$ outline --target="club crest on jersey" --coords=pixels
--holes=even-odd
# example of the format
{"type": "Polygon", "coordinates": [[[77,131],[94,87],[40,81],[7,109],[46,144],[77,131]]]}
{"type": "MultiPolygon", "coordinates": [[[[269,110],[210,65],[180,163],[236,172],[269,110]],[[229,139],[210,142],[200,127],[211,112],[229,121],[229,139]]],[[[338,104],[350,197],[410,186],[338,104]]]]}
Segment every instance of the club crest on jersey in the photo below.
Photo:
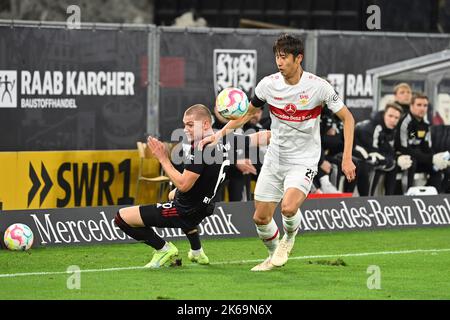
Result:
{"type": "Polygon", "coordinates": [[[299,101],[300,105],[306,105],[309,101],[309,95],[305,94],[301,94],[300,96],[300,100],[299,101]]]}
{"type": "Polygon", "coordinates": [[[287,114],[292,116],[293,115],[294,115],[297,110],[297,109],[296,105],[292,104],[287,104],[286,106],[285,104],[284,110],[287,114]]]}

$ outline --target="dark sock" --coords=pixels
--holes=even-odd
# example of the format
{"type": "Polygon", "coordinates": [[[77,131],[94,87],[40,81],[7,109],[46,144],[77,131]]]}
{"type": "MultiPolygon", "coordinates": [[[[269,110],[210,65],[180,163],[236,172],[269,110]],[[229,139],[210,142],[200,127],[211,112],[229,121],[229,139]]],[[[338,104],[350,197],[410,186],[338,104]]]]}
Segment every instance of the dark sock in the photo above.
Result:
{"type": "Polygon", "coordinates": [[[197,250],[201,249],[201,243],[197,228],[192,230],[183,230],[187,237],[190,243],[192,251],[193,250],[197,250]]]}
{"type": "Polygon", "coordinates": [[[118,212],[115,217],[114,221],[117,226],[125,233],[136,240],[143,242],[148,245],[158,250],[162,249],[166,242],[154,232],[152,228],[142,227],[137,227],[135,228],[128,225],[122,218],[118,212]]]}

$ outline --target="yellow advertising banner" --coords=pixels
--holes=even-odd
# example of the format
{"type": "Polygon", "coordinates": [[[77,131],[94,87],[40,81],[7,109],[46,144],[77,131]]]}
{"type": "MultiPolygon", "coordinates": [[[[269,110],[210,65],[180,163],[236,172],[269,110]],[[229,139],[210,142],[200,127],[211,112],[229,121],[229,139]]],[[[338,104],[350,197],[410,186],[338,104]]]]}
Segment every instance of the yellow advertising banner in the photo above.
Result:
{"type": "Polygon", "coordinates": [[[116,150],[112,151],[61,151],[39,152],[0,152],[0,200],[4,210],[37,209],[44,209],[65,207],[106,206],[111,205],[130,204],[134,203],[135,192],[140,160],[137,150],[116,150]]]}
{"type": "MultiPolygon", "coordinates": [[[[12,204],[16,204],[16,195],[17,185],[18,181],[16,176],[17,170],[17,164],[18,152],[0,152],[0,202],[2,205],[2,209],[5,210],[7,209],[6,202],[12,204]]],[[[11,208],[16,208],[15,206],[11,208]]]]}

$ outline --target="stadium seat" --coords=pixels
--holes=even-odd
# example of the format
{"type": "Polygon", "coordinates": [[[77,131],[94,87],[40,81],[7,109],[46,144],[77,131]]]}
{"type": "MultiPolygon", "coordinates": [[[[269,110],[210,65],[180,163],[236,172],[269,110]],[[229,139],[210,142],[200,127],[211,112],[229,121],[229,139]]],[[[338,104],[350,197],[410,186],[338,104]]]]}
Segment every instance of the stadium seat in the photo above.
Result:
{"type": "MultiPolygon", "coordinates": [[[[426,185],[428,177],[428,174],[422,173],[418,172],[420,173],[415,173],[414,176],[413,187],[422,187],[426,185]]],[[[397,181],[401,181],[403,193],[406,194],[407,190],[407,173],[405,172],[400,172],[396,174],[396,179],[397,181]]]]}
{"type": "Polygon", "coordinates": [[[409,196],[426,195],[437,195],[438,193],[435,187],[429,186],[424,186],[420,187],[410,187],[406,193],[405,195],[409,196]]]}
{"type": "Polygon", "coordinates": [[[339,165],[335,163],[331,163],[332,167],[330,178],[331,183],[341,192],[343,192],[344,184],[345,180],[345,176],[341,173],[339,165]]]}
{"type": "MultiPolygon", "coordinates": [[[[165,174],[163,169],[156,158],[152,154],[145,143],[137,142],[137,146],[139,154],[140,162],[136,190],[135,203],[139,205],[139,198],[140,184],[143,182],[149,184],[154,187],[148,191],[152,202],[162,202],[167,201],[168,193],[170,191],[171,181],[165,174]]],[[[170,147],[167,143],[165,147],[169,148],[170,147]]]]}

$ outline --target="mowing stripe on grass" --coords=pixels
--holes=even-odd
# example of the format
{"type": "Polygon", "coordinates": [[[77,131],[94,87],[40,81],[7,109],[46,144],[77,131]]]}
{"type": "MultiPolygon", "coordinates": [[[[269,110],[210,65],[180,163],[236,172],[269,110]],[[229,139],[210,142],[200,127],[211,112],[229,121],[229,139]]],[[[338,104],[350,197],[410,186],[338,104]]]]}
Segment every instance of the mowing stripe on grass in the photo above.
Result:
{"type": "MultiPolygon", "coordinates": [[[[391,251],[372,252],[362,253],[333,254],[325,255],[300,256],[294,257],[290,257],[289,260],[294,260],[317,259],[339,257],[357,257],[362,256],[385,255],[406,254],[427,253],[450,252],[450,248],[445,249],[419,249],[413,250],[391,251]]],[[[0,278],[5,278],[29,276],[50,275],[71,274],[75,271],[59,271],[57,272],[36,272],[26,273],[4,274],[0,274],[0,278]]],[[[82,269],[78,272],[82,273],[105,272],[146,269],[144,266],[136,266],[134,267],[122,267],[98,269],[82,269]]],[[[226,261],[210,263],[213,265],[219,265],[242,264],[255,263],[264,261],[264,259],[255,259],[253,260],[226,261]]],[[[188,266],[195,266],[196,264],[185,265],[188,266]]]]}

